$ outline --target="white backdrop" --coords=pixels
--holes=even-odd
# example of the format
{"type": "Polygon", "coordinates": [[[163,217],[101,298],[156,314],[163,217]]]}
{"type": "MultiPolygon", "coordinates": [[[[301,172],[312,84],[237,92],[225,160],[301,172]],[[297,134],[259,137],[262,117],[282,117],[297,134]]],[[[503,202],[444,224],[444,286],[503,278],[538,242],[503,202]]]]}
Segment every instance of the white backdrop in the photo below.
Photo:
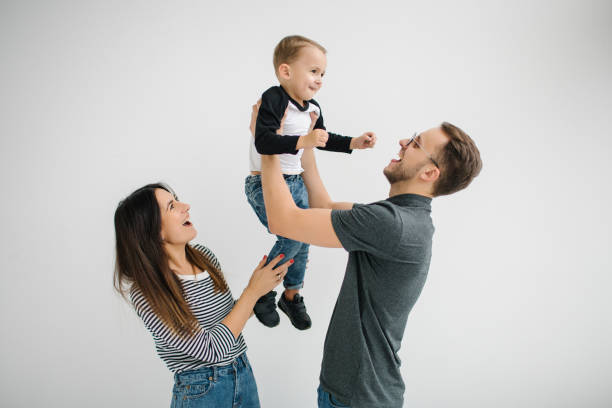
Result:
{"type": "MultiPolygon", "coordinates": [[[[217,253],[236,297],[241,293],[255,264],[273,243],[244,199],[243,180],[247,173],[250,105],[275,81],[271,60],[274,46],[285,35],[299,33],[321,42],[328,50],[328,71],[318,96],[329,130],[354,136],[371,129],[380,137],[374,151],[357,151],[351,156],[319,152],[317,157],[324,180],[334,199],[368,202],[386,198],[388,187],[381,170],[398,151],[397,140],[446,120],[463,127],[477,142],[485,164],[482,173],[467,191],[433,201],[434,253],[427,284],[409,319],[401,351],[406,407],[603,407],[612,405],[612,344],[610,175],[612,92],[612,4],[607,1],[567,1],[363,2],[166,2],[150,1],[2,1],[0,8],[0,173],[2,177],[0,264],[4,279],[0,292],[0,405],[8,407],[168,407],[173,377],[156,355],[151,337],[129,307],[112,290],[114,232],[112,218],[117,202],[143,183],[167,181],[191,207],[198,239],[217,253]]],[[[343,250],[313,248],[303,293],[315,325],[306,333],[295,330],[283,314],[280,327],[269,330],[252,319],[244,331],[264,407],[313,407],[325,333],[348,258],[343,250]]]]}

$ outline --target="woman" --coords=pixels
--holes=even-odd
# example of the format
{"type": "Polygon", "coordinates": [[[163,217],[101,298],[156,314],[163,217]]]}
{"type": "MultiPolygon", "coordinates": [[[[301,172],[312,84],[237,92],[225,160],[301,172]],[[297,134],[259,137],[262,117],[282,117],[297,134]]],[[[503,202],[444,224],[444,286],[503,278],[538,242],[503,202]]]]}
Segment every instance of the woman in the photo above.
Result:
{"type": "Polygon", "coordinates": [[[171,407],[260,407],[255,380],[245,352],[246,346],[241,333],[258,299],[278,285],[282,280],[293,260],[274,268],[284,255],[278,256],[265,267],[266,257],[262,259],[251,276],[249,283],[238,300],[234,301],[217,260],[207,247],[188,245],[197,233],[189,218],[189,205],[179,201],[170,188],[162,184],[150,184],[137,190],[120,203],[115,213],[116,253],[115,288],[125,297],[129,296],[137,313],[153,336],[158,354],[175,376],[171,407]]]}

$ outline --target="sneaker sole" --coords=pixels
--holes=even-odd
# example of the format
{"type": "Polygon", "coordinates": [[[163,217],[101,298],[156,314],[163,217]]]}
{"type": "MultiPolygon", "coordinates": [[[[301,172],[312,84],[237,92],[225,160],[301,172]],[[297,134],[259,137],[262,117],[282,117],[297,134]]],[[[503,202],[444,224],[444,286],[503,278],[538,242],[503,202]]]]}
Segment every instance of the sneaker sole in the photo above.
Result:
{"type": "Polygon", "coordinates": [[[278,326],[280,322],[280,317],[277,312],[278,319],[274,324],[270,324],[264,323],[256,313],[255,316],[260,323],[266,327],[272,328],[278,326]]]}
{"type": "Polygon", "coordinates": [[[311,324],[307,327],[303,328],[296,326],[296,325],[291,317],[289,313],[285,308],[284,304],[279,301],[277,305],[278,305],[278,307],[289,319],[292,325],[297,329],[302,331],[307,330],[312,327],[312,324],[311,324]]]}

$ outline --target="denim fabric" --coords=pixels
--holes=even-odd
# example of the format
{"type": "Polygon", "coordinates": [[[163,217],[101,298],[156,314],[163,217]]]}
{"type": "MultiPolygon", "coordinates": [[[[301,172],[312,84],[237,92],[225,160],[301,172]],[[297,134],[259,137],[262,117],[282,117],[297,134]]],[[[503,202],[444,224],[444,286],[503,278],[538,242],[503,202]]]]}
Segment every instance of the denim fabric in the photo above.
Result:
{"type": "Polygon", "coordinates": [[[204,408],[213,407],[252,408],[260,408],[256,382],[250,365],[245,352],[235,359],[232,364],[216,367],[207,367],[175,374],[175,381],[172,399],[171,408],[204,408]]]}
{"type": "Polygon", "coordinates": [[[337,401],[332,395],[327,392],[323,390],[320,385],[317,390],[318,396],[318,408],[342,408],[351,407],[349,405],[345,405],[337,401]]]}
{"type": "MultiPolygon", "coordinates": [[[[284,287],[288,289],[300,289],[303,285],[304,278],[309,249],[309,244],[303,243],[285,238],[277,235],[277,241],[270,251],[267,260],[271,260],[280,254],[285,254],[285,260],[294,259],[294,264],[289,267],[283,282],[284,287]]],[[[264,202],[263,193],[260,175],[249,175],[245,180],[245,192],[249,203],[255,212],[262,224],[269,230],[264,202]]],[[[295,203],[299,208],[308,209],[308,194],[301,175],[283,175],[288,186],[295,203]]]]}

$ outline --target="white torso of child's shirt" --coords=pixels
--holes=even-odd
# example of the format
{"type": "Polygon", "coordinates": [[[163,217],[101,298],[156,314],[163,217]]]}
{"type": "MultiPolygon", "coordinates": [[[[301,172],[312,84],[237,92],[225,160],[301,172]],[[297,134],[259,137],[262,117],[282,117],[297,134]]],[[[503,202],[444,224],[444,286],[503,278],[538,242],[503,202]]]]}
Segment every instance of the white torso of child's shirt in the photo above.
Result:
{"type": "MultiPolygon", "coordinates": [[[[303,111],[299,110],[291,101],[288,101],[288,108],[283,128],[283,135],[292,136],[302,136],[308,134],[312,121],[310,116],[310,112],[316,112],[318,117],[320,113],[319,107],[310,102],[307,109],[303,111]]],[[[292,175],[300,174],[304,171],[301,165],[301,157],[304,149],[300,149],[297,154],[282,154],[278,155],[282,173],[292,175]]],[[[250,171],[261,171],[261,156],[256,150],[253,136],[250,137],[250,171]]]]}

